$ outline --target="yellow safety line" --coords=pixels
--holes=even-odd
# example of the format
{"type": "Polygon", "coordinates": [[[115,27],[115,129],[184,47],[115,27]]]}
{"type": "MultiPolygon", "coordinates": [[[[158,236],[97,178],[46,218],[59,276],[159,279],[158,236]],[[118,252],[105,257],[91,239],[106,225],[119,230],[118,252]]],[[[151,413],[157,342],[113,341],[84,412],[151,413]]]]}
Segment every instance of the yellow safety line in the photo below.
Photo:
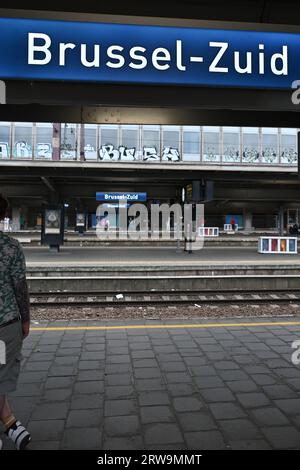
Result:
{"type": "Polygon", "coordinates": [[[222,323],[200,324],[171,324],[167,325],[165,324],[159,325],[155,324],[153,325],[149,324],[141,325],[129,325],[107,326],[81,326],[51,327],[32,327],[30,331],[59,331],[86,330],[90,331],[113,330],[127,330],[150,329],[160,329],[199,328],[208,328],[231,327],[243,327],[266,326],[279,326],[300,325],[300,321],[281,321],[277,322],[273,322],[233,323],[222,323]]]}

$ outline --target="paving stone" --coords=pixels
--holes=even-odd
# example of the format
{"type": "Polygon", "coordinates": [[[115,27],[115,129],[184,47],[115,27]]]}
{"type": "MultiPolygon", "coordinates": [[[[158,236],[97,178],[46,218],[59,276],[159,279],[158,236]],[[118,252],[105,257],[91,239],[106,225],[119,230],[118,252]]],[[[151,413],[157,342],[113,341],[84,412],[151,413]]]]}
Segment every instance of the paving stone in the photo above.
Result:
{"type": "Polygon", "coordinates": [[[217,428],[216,424],[212,418],[207,412],[197,411],[196,412],[192,412],[178,413],[177,417],[182,428],[184,432],[195,431],[200,431],[216,429],[217,428]]]}
{"type": "Polygon", "coordinates": [[[275,449],[299,449],[300,436],[300,432],[291,426],[281,426],[275,427],[262,428],[262,431],[268,440],[275,449]]]}
{"type": "Polygon", "coordinates": [[[76,394],[80,394],[84,393],[89,394],[99,393],[103,393],[104,389],[104,382],[102,381],[85,381],[87,382],[81,381],[79,381],[74,383],[74,393],[76,394]]]}
{"type": "Polygon", "coordinates": [[[98,409],[103,407],[104,398],[103,395],[97,394],[77,394],[79,395],[74,395],[72,396],[72,400],[70,405],[71,409],[98,409]]]}
{"type": "Polygon", "coordinates": [[[214,365],[217,370],[234,370],[239,369],[240,366],[234,362],[232,361],[219,361],[214,365]]]}
{"type": "Polygon", "coordinates": [[[226,445],[223,439],[222,434],[218,431],[206,431],[202,432],[187,432],[183,434],[186,440],[188,449],[193,450],[193,449],[198,451],[205,450],[214,450],[225,449],[226,445]]]}
{"type": "Polygon", "coordinates": [[[106,436],[121,436],[140,435],[140,432],[138,416],[132,415],[128,416],[104,417],[104,428],[106,436]]]}
{"type": "Polygon", "coordinates": [[[28,425],[29,432],[31,433],[33,441],[56,441],[60,439],[63,433],[65,425],[65,421],[63,419],[59,420],[53,420],[49,419],[51,420],[46,420],[30,421],[28,425]]]}
{"type": "Polygon", "coordinates": [[[30,450],[59,450],[60,448],[60,441],[48,441],[38,440],[34,440],[28,445],[27,449],[30,450]]]}
{"type": "Polygon", "coordinates": [[[229,440],[253,439],[258,439],[263,438],[258,428],[248,419],[241,418],[243,419],[219,420],[218,423],[229,440]]]}
{"type": "Polygon", "coordinates": [[[238,405],[234,403],[214,403],[216,404],[211,404],[209,407],[215,419],[219,420],[220,419],[228,419],[241,418],[246,417],[246,414],[244,410],[238,405]]]}
{"type": "Polygon", "coordinates": [[[84,371],[79,371],[76,377],[76,380],[85,382],[86,381],[102,381],[104,377],[104,372],[99,370],[88,370],[84,371]]]}
{"type": "Polygon", "coordinates": [[[151,392],[142,392],[138,394],[138,397],[140,406],[165,405],[168,405],[170,401],[169,397],[167,393],[163,391],[153,391],[151,392]]]}
{"type": "Polygon", "coordinates": [[[62,388],[58,389],[51,389],[45,390],[45,391],[41,397],[41,402],[61,402],[61,401],[65,402],[69,401],[71,396],[72,390],[70,389],[65,388],[62,388]]]}
{"type": "Polygon", "coordinates": [[[76,366],[52,366],[48,372],[48,377],[55,376],[55,377],[62,376],[60,377],[72,376],[76,374],[76,366]]]}
{"type": "Polygon", "coordinates": [[[250,378],[249,377],[244,371],[240,370],[224,370],[226,371],[221,371],[219,372],[219,376],[225,381],[233,381],[237,380],[238,381],[243,380],[247,380],[250,378]]]}
{"type": "Polygon", "coordinates": [[[50,389],[55,388],[53,389],[64,388],[68,388],[72,387],[73,383],[73,377],[52,377],[47,379],[44,385],[45,389],[50,389]]]}
{"type": "Polygon", "coordinates": [[[187,370],[187,368],[184,362],[177,362],[173,361],[175,362],[160,362],[160,366],[162,371],[167,372],[186,372],[187,370]]]}
{"type": "Polygon", "coordinates": [[[230,440],[229,445],[232,450],[272,450],[272,448],[268,443],[266,440],[260,439],[256,439],[258,440],[243,440],[231,441],[230,440]]]}
{"type": "Polygon", "coordinates": [[[46,380],[48,371],[28,372],[26,372],[22,371],[19,377],[19,381],[18,379],[19,384],[26,383],[42,383],[46,380]]]}
{"type": "Polygon", "coordinates": [[[213,389],[203,389],[201,390],[201,394],[203,398],[207,403],[216,402],[224,402],[233,401],[235,400],[234,396],[228,388],[222,387],[219,388],[213,389]]]}
{"type": "Polygon", "coordinates": [[[95,427],[100,428],[103,421],[102,412],[94,409],[93,410],[89,410],[83,409],[85,410],[71,410],[68,415],[66,423],[66,428],[80,427],[83,433],[86,427],[95,427]]]}
{"type": "Polygon", "coordinates": [[[104,438],[104,440],[103,449],[111,451],[116,450],[141,450],[145,449],[145,447],[143,443],[142,437],[138,435],[139,436],[117,437],[108,437],[104,438]]]}
{"type": "Polygon", "coordinates": [[[194,381],[197,385],[199,389],[212,388],[217,388],[224,387],[225,383],[217,376],[207,376],[209,377],[203,376],[199,376],[201,377],[195,377],[194,381]]]}
{"type": "Polygon", "coordinates": [[[203,405],[199,398],[195,397],[190,397],[184,396],[186,397],[178,397],[173,399],[173,405],[176,411],[179,412],[197,411],[204,407],[203,406],[203,405]]]}
{"type": "Polygon", "coordinates": [[[237,398],[244,408],[248,409],[249,408],[255,408],[261,406],[265,406],[271,403],[270,402],[269,398],[263,393],[259,392],[253,392],[251,393],[238,393],[236,396],[237,398]]]}
{"type": "Polygon", "coordinates": [[[276,383],[276,379],[273,376],[265,374],[253,374],[251,377],[257,385],[273,385],[276,383]]]}
{"type": "Polygon", "coordinates": [[[246,380],[227,381],[226,384],[232,391],[236,393],[241,392],[250,392],[259,390],[255,382],[250,379],[246,380]]]}
{"type": "Polygon", "coordinates": [[[146,358],[148,359],[134,359],[133,362],[133,367],[136,368],[157,368],[158,364],[157,365],[157,360],[150,358],[146,358]]]}
{"type": "Polygon", "coordinates": [[[134,383],[135,383],[135,387],[137,391],[141,391],[160,390],[165,390],[166,388],[166,384],[163,378],[153,378],[149,379],[136,379],[134,383]]]}
{"type": "Polygon", "coordinates": [[[289,424],[289,422],[287,418],[281,411],[274,407],[264,407],[266,408],[254,409],[252,410],[252,414],[259,425],[266,426],[274,426],[285,425],[289,424]]]}
{"type": "Polygon", "coordinates": [[[134,400],[125,399],[121,400],[106,400],[104,404],[104,416],[117,416],[126,415],[137,414],[137,408],[136,401],[134,400]]]}
{"type": "Polygon", "coordinates": [[[158,423],[156,424],[150,424],[145,426],[145,431],[144,433],[146,446],[151,445],[156,445],[178,443],[183,443],[183,437],[181,432],[179,428],[176,424],[170,424],[158,423]]]}
{"type": "Polygon", "coordinates": [[[298,396],[296,392],[286,385],[282,384],[277,384],[275,385],[271,385],[263,386],[263,389],[266,394],[272,399],[282,399],[295,398],[298,396]]]}
{"type": "Polygon", "coordinates": [[[189,370],[192,372],[193,376],[201,377],[214,376],[216,375],[216,371],[214,367],[205,365],[206,366],[189,366],[189,370]]]}
{"type": "Polygon", "coordinates": [[[64,434],[62,444],[62,449],[79,450],[99,450],[101,444],[102,436],[102,432],[98,428],[86,427],[83,433],[82,429],[77,429],[75,428],[71,429],[67,429],[64,434]]]}
{"type": "Polygon", "coordinates": [[[69,405],[68,403],[53,403],[49,404],[38,404],[40,405],[34,409],[36,410],[33,411],[31,419],[34,420],[50,420],[65,419],[67,415],[68,411],[69,405]]]}
{"type": "Polygon", "coordinates": [[[186,384],[181,383],[177,384],[168,384],[168,388],[170,395],[174,396],[172,397],[181,396],[189,396],[196,392],[198,392],[197,391],[196,387],[192,384],[186,384]]]}
{"type": "Polygon", "coordinates": [[[126,373],[128,374],[109,374],[105,375],[105,381],[106,385],[131,385],[133,381],[131,374],[126,373]]]}
{"type": "Polygon", "coordinates": [[[108,400],[109,399],[128,398],[129,397],[135,396],[136,392],[132,385],[128,386],[124,386],[120,385],[122,386],[106,386],[105,389],[105,396],[108,400]]]}
{"type": "Polygon", "coordinates": [[[274,404],[278,407],[285,413],[288,415],[296,415],[300,413],[300,401],[299,397],[294,399],[284,399],[274,400],[274,404]]]}
{"type": "Polygon", "coordinates": [[[172,422],[176,421],[176,417],[169,406],[147,406],[143,407],[143,405],[140,409],[141,420],[142,424],[157,423],[172,422]]]}
{"type": "Polygon", "coordinates": [[[37,396],[41,395],[43,389],[40,383],[24,383],[26,384],[22,384],[22,386],[18,387],[16,391],[10,394],[11,397],[28,397],[37,396]]]}
{"type": "Polygon", "coordinates": [[[183,383],[192,382],[192,378],[188,373],[182,372],[168,372],[170,373],[165,373],[165,376],[168,383],[183,383]]]}
{"type": "Polygon", "coordinates": [[[135,378],[140,379],[159,378],[162,374],[159,368],[152,368],[148,367],[150,368],[136,368],[134,372],[135,378]]]}

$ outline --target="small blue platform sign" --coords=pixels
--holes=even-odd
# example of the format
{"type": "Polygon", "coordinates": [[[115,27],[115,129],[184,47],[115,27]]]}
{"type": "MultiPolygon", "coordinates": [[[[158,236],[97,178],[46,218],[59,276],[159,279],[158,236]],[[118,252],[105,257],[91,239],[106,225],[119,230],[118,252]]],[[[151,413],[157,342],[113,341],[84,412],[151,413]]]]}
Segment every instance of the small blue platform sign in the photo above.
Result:
{"type": "Polygon", "coordinates": [[[138,202],[147,201],[147,193],[141,193],[139,192],[135,193],[127,192],[129,193],[123,192],[125,193],[117,192],[97,192],[96,195],[96,200],[99,201],[109,202],[113,201],[116,202],[121,202],[125,200],[128,202],[138,202]]]}
{"type": "Polygon", "coordinates": [[[115,83],[125,83],[208,86],[223,86],[254,88],[290,88],[293,81],[300,79],[300,34],[280,32],[220,29],[122,24],[11,18],[0,18],[0,79],[49,80],[62,80],[86,82],[115,83]]]}

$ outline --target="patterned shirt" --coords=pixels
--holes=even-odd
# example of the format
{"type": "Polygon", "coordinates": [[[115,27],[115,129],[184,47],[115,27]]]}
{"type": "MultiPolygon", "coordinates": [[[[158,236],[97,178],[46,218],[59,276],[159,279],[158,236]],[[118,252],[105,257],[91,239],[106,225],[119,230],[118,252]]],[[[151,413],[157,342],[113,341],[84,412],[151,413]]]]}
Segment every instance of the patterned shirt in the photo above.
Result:
{"type": "Polygon", "coordinates": [[[20,281],[26,279],[26,270],[25,259],[22,248],[18,241],[12,238],[0,231],[0,325],[20,317],[20,313],[15,294],[14,286],[20,281]]]}

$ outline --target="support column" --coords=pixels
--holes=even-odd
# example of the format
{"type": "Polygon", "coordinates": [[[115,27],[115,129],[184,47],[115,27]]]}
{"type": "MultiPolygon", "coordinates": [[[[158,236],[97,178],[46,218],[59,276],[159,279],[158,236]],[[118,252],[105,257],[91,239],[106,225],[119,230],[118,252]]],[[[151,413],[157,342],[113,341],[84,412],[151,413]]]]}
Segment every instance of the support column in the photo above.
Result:
{"type": "Polygon", "coordinates": [[[278,216],[278,231],[280,236],[283,236],[284,234],[284,207],[282,206],[280,206],[278,216]]]}
{"type": "Polygon", "coordinates": [[[52,138],[53,146],[53,150],[52,159],[57,161],[60,160],[60,150],[61,130],[61,124],[59,123],[54,123],[53,126],[53,140],[52,138]]]}
{"type": "Polygon", "coordinates": [[[15,207],[13,207],[12,210],[12,225],[13,231],[19,231],[20,229],[20,209],[15,207]]]}
{"type": "Polygon", "coordinates": [[[252,213],[246,210],[245,209],[243,213],[244,221],[244,231],[249,233],[253,231],[254,229],[253,224],[252,226],[253,217],[252,213]]]}

